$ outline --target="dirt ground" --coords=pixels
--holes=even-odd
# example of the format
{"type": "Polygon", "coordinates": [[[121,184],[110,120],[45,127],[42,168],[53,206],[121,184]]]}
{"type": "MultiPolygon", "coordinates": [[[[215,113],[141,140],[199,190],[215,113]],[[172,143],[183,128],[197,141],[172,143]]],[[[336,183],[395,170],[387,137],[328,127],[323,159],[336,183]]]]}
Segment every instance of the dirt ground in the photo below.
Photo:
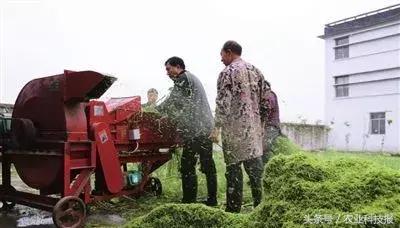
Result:
{"type": "MultiPolygon", "coordinates": [[[[16,205],[12,210],[7,212],[3,211],[0,214],[0,227],[4,228],[25,227],[40,227],[44,228],[51,227],[55,227],[52,220],[51,213],[32,208],[21,205],[16,205]]],[[[23,183],[21,179],[18,176],[14,168],[12,166],[12,184],[17,190],[29,192],[34,193],[38,193],[38,191],[33,190],[23,183]]],[[[2,178],[0,175],[0,181],[2,178]]],[[[1,163],[0,166],[1,169],[1,163]]]]}
{"type": "MultiPolygon", "coordinates": [[[[53,223],[52,216],[50,212],[40,210],[21,205],[17,205],[10,211],[6,212],[4,211],[0,212],[0,228],[17,228],[21,227],[30,228],[51,228],[55,227],[53,223]]],[[[111,226],[117,226],[122,224],[126,221],[121,217],[119,215],[99,213],[95,213],[87,216],[87,221],[91,221],[93,223],[107,224],[111,226]]],[[[18,176],[17,172],[12,167],[12,184],[17,190],[27,192],[38,194],[39,192],[25,185],[22,181],[18,176]]],[[[0,171],[1,169],[1,162],[0,164],[0,171]]],[[[0,176],[0,182],[2,177],[0,176]]]]}

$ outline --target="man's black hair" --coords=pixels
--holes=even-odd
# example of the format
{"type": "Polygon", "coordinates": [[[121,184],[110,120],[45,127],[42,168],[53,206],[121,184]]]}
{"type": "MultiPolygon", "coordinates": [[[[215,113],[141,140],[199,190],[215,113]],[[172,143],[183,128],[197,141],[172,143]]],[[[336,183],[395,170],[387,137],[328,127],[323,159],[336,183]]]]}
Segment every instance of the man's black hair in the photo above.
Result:
{"type": "Polygon", "coordinates": [[[184,61],[180,57],[174,56],[170,58],[165,62],[165,65],[169,64],[170,65],[176,67],[179,65],[181,69],[185,70],[185,65],[184,61]]]}
{"type": "Polygon", "coordinates": [[[234,53],[240,56],[242,52],[242,48],[240,44],[235,41],[231,40],[230,40],[226,42],[225,43],[223,46],[222,50],[226,52],[229,50],[233,53],[234,53]]]}
{"type": "Polygon", "coordinates": [[[150,88],[147,92],[148,93],[154,93],[158,95],[158,91],[154,88],[150,88]]]}

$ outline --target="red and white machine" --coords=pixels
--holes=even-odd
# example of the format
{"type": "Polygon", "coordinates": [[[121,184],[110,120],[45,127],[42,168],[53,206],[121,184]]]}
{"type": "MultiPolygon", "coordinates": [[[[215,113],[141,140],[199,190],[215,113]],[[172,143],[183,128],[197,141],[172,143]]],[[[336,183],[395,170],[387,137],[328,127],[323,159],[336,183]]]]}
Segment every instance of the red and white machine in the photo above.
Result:
{"type": "Polygon", "coordinates": [[[161,182],[156,178],[150,177],[151,173],[172,158],[170,152],[179,142],[174,123],[155,113],[141,113],[140,97],[115,98],[105,102],[96,100],[111,86],[116,79],[93,71],[78,72],[66,71],[63,74],[32,80],[22,89],[16,101],[11,121],[11,128],[7,135],[0,137],[0,142],[2,149],[2,183],[0,187],[0,198],[4,209],[9,209],[17,203],[53,212],[53,220],[57,227],[81,227],[84,223],[86,212],[86,205],[101,200],[105,200],[124,195],[141,195],[147,190],[152,190],[157,194],[161,194],[161,182]],[[29,187],[39,190],[40,194],[18,191],[11,185],[10,165],[13,164],[19,176],[29,187]],[[128,163],[133,163],[141,170],[129,171],[128,163]],[[91,179],[95,176],[95,186],[91,186],[91,179]]]}

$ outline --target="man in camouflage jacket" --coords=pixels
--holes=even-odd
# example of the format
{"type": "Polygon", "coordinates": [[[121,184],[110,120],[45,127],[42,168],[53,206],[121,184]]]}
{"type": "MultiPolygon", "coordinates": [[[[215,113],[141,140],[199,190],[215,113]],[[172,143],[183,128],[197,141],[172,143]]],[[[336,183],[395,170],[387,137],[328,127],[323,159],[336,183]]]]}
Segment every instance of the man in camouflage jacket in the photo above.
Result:
{"type": "Polygon", "coordinates": [[[158,96],[158,91],[154,88],[152,88],[147,91],[147,103],[143,104],[142,105],[142,110],[148,112],[155,112],[156,110],[155,108],[157,104],[158,96]]]}
{"type": "Polygon", "coordinates": [[[263,170],[263,164],[262,160],[263,150],[263,134],[262,117],[266,116],[268,108],[265,99],[269,89],[265,82],[263,75],[257,68],[241,59],[240,57],[242,49],[240,45],[234,41],[227,41],[224,45],[221,52],[222,61],[226,67],[220,74],[217,83],[217,91],[215,121],[215,128],[211,135],[214,142],[218,142],[219,131],[222,130],[222,144],[226,166],[227,193],[227,206],[226,211],[233,212],[240,212],[242,201],[243,179],[241,164],[243,163],[245,170],[249,176],[254,204],[255,207],[260,203],[262,195],[262,187],[261,182],[263,170]]]}

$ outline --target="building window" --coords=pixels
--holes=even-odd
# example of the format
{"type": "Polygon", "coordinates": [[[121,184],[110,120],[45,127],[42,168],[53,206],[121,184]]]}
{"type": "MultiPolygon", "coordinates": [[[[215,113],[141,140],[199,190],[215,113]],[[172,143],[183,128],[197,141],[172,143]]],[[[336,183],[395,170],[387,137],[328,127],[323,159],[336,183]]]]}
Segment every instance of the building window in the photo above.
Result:
{"type": "Polygon", "coordinates": [[[349,37],[347,36],[345,37],[343,37],[335,39],[335,59],[349,58],[349,37]]]}
{"type": "Polygon", "coordinates": [[[335,91],[336,97],[345,97],[349,96],[349,76],[337,76],[339,77],[335,77],[335,91]]]}
{"type": "Polygon", "coordinates": [[[345,37],[343,37],[335,39],[335,43],[337,47],[338,46],[344,45],[349,43],[349,37],[347,36],[345,37]]]}
{"type": "Polygon", "coordinates": [[[370,134],[385,134],[385,112],[378,112],[376,113],[370,113],[370,134]]]}

